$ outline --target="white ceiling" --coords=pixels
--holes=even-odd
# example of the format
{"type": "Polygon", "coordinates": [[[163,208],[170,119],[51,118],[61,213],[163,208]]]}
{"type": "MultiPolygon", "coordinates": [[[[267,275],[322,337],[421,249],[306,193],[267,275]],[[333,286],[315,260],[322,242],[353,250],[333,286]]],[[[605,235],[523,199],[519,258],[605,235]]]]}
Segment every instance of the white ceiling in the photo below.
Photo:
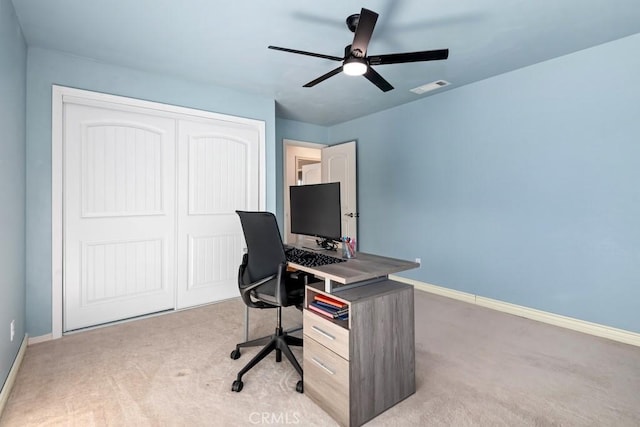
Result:
{"type": "Polygon", "coordinates": [[[236,89],[275,99],[279,117],[323,125],[332,125],[536,63],[640,32],[640,1],[634,0],[226,0],[12,0],[28,45],[61,51],[113,64],[236,89]],[[302,88],[304,84],[335,68],[339,63],[324,59],[270,50],[266,46],[272,45],[342,57],[353,36],[344,23],[347,16],[359,12],[363,6],[380,14],[368,51],[368,55],[449,48],[449,59],[444,61],[382,65],[374,68],[396,88],[385,94],[364,78],[339,74],[311,88],[302,88]],[[451,82],[451,86],[423,95],[412,94],[408,89],[440,79],[451,82]]]}

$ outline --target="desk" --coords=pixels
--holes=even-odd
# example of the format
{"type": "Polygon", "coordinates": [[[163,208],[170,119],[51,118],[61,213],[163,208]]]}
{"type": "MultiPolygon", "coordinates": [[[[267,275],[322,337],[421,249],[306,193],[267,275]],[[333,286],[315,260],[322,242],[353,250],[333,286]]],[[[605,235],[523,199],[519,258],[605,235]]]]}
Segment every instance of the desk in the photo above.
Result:
{"type": "Polygon", "coordinates": [[[291,267],[322,277],[325,281],[307,285],[305,291],[305,304],[303,312],[303,331],[304,393],[343,426],[360,426],[415,392],[415,351],[413,286],[387,279],[389,274],[418,267],[417,263],[358,252],[356,257],[345,262],[316,267],[306,267],[290,263],[291,267]],[[345,320],[330,319],[314,312],[307,307],[317,294],[325,294],[349,305],[349,318],[345,320]]]}
{"type": "MultiPolygon", "coordinates": [[[[331,293],[338,288],[354,287],[361,286],[374,282],[388,279],[388,275],[394,273],[419,267],[419,263],[376,255],[358,252],[355,258],[350,259],[345,262],[316,267],[307,267],[292,263],[288,263],[291,268],[307,272],[319,277],[323,278],[325,292],[331,293]]],[[[245,341],[249,341],[249,307],[245,306],[245,341]]],[[[336,257],[340,253],[335,251],[319,250],[316,252],[336,257]]]]}
{"type": "MultiPolygon", "coordinates": [[[[387,279],[389,274],[416,268],[420,265],[413,262],[358,252],[355,257],[344,262],[316,267],[307,267],[289,262],[290,267],[313,274],[324,280],[306,286],[303,316],[303,345],[304,393],[343,426],[360,426],[415,392],[415,347],[413,286],[387,279]],[[348,304],[350,312],[348,320],[336,320],[325,318],[307,308],[316,294],[327,294],[348,304]]],[[[248,340],[248,307],[245,307],[245,335],[248,340]]],[[[331,256],[337,256],[336,252],[318,251],[331,256]]]]}
{"type": "MultiPolygon", "coordinates": [[[[419,267],[418,263],[376,255],[358,252],[355,257],[344,262],[315,267],[307,267],[292,263],[288,263],[290,267],[310,273],[323,278],[325,283],[324,288],[325,292],[332,293],[335,287],[343,288],[345,284],[351,287],[361,286],[373,281],[377,281],[387,279],[389,274],[407,270],[419,267]]],[[[317,251],[330,256],[336,256],[336,253],[331,251],[317,251]]]]}

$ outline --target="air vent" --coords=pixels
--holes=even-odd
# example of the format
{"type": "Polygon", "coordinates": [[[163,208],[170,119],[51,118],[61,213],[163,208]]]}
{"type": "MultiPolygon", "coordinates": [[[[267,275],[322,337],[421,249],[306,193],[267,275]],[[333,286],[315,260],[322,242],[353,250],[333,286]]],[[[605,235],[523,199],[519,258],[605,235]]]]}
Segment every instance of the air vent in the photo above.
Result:
{"type": "Polygon", "coordinates": [[[417,94],[421,94],[449,85],[450,83],[444,80],[439,80],[411,89],[410,91],[417,94]]]}

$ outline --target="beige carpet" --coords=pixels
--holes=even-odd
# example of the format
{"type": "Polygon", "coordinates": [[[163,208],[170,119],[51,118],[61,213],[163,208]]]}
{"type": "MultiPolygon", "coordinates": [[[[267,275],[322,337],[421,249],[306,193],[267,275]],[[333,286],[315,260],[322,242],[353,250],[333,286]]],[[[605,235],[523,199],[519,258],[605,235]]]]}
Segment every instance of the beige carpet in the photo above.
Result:
{"type": "MultiPolygon", "coordinates": [[[[265,360],[244,377],[244,389],[240,394],[229,391],[236,372],[258,349],[246,350],[238,361],[231,360],[228,355],[243,335],[243,307],[240,299],[79,333],[29,347],[0,423],[4,426],[242,426],[269,425],[334,426],[335,422],[304,395],[294,391],[298,376],[286,361],[277,365],[273,358],[265,360]]],[[[552,426],[640,426],[640,348],[585,335],[438,296],[416,291],[416,349],[417,393],[369,422],[366,426],[552,426]]],[[[254,310],[252,314],[251,336],[264,335],[271,332],[275,312],[254,310]]],[[[299,312],[290,309],[285,316],[287,326],[294,326],[299,320],[299,312]]],[[[300,361],[302,351],[294,350],[300,361]]]]}

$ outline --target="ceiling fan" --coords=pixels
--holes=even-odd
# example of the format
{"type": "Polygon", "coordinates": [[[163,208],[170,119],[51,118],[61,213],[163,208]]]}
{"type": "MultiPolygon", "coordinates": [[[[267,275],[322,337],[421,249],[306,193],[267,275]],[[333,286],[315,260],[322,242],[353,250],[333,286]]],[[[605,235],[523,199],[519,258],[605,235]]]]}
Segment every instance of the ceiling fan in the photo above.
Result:
{"type": "Polygon", "coordinates": [[[392,90],[393,86],[371,67],[380,65],[438,60],[443,60],[448,58],[449,49],[388,54],[384,55],[367,56],[367,49],[379,15],[363,7],[360,13],[351,15],[346,20],[347,27],[354,33],[353,43],[344,48],[344,58],[328,55],[274,46],[267,46],[271,49],[343,62],[342,65],[315,79],[304,85],[303,87],[312,87],[337,74],[343,72],[348,75],[362,75],[384,92],[392,90]]]}

